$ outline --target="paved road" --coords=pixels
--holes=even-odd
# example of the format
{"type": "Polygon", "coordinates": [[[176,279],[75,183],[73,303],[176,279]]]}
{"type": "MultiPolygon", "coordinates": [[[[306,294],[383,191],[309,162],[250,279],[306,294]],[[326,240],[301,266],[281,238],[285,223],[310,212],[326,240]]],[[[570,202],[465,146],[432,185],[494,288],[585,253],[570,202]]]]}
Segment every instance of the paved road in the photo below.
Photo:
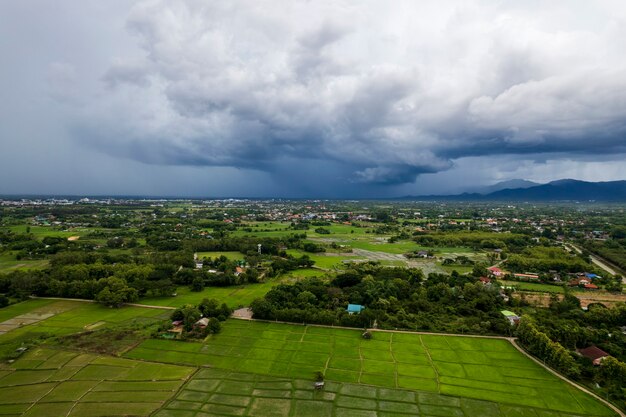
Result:
{"type": "MultiPolygon", "coordinates": [[[[626,284],[626,274],[622,271],[615,267],[611,265],[605,260],[601,258],[596,255],[590,254],[590,258],[593,263],[610,274],[613,275],[623,275],[622,283],[626,284]]],[[[567,248],[569,248],[580,254],[583,251],[575,245],[569,243],[564,245],[567,248]]]]}

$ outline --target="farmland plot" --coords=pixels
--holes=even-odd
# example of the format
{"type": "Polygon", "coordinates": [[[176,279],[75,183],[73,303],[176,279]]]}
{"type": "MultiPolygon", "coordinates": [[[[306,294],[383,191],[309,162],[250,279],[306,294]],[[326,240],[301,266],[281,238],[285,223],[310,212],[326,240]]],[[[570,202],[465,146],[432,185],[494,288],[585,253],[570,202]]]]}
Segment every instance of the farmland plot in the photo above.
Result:
{"type": "Polygon", "coordinates": [[[159,408],[177,392],[180,387],[194,370],[193,368],[171,365],[156,364],[94,355],[40,348],[28,353],[10,366],[6,366],[0,369],[0,415],[47,416],[109,416],[126,415],[147,416],[159,408]]]}
{"type": "MultiPolygon", "coordinates": [[[[211,337],[204,343],[185,343],[161,340],[148,340],[126,355],[131,358],[195,365],[205,365],[224,370],[242,373],[311,381],[315,372],[320,371],[331,381],[352,385],[360,384],[396,390],[408,390],[420,393],[430,393],[443,401],[449,398],[483,400],[498,404],[499,409],[530,407],[534,409],[589,416],[614,415],[604,405],[557,378],[521,354],[506,340],[480,338],[414,334],[394,332],[375,332],[372,341],[360,338],[360,331],[311,326],[304,326],[231,320],[225,324],[222,333],[211,337]]],[[[521,415],[537,415],[532,411],[521,415]]]]}

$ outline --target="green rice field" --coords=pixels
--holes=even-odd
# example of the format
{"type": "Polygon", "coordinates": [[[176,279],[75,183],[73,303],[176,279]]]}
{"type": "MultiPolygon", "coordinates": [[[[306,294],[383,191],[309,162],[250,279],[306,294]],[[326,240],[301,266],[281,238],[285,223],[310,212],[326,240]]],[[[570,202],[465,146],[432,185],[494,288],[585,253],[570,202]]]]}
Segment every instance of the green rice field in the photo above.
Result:
{"type": "MultiPolygon", "coordinates": [[[[549,417],[612,416],[611,410],[553,375],[518,352],[508,341],[500,339],[391,332],[374,332],[373,340],[363,340],[359,330],[236,320],[224,322],[221,334],[211,336],[201,343],[153,339],[146,340],[120,358],[58,350],[47,347],[33,348],[12,364],[0,367],[0,415],[53,416],[155,415],[159,417],[272,416],[370,416],[374,417],[441,416],[549,417]],[[322,391],[314,391],[312,382],[317,371],[324,372],[327,387],[322,391]]],[[[92,303],[35,299],[0,310],[4,322],[42,315],[41,320],[21,325],[0,335],[0,346],[14,350],[19,341],[39,333],[62,335],[96,328],[120,325],[137,320],[151,321],[168,316],[170,311],[135,307],[111,309],[92,303]]]]}
{"type": "MultiPolygon", "coordinates": [[[[412,391],[447,408],[447,403],[456,404],[453,409],[431,410],[418,402],[413,415],[474,416],[461,406],[471,399],[486,409],[484,416],[611,416],[613,412],[597,401],[554,376],[519,352],[507,340],[497,339],[413,334],[397,332],[375,332],[372,341],[360,338],[360,331],[322,327],[228,320],[220,334],[211,337],[204,343],[186,343],[162,340],[147,340],[126,354],[128,358],[211,367],[230,372],[256,375],[241,378],[252,378],[254,383],[266,381],[259,376],[289,379],[292,385],[281,394],[290,411],[298,402],[294,380],[312,381],[315,371],[322,371],[328,380],[339,383],[339,394],[343,389],[369,393],[356,395],[363,400],[362,408],[369,413],[352,415],[392,416],[395,411],[380,405],[379,388],[394,392],[412,391]]],[[[248,407],[262,397],[253,394],[261,389],[248,380],[241,392],[246,409],[243,415],[269,415],[248,407]]],[[[216,392],[212,387],[204,396],[198,409],[207,410],[214,415],[227,415],[211,408],[211,399],[216,392]]],[[[356,399],[339,401],[337,396],[324,401],[332,402],[332,410],[360,402],[356,399]]],[[[161,410],[159,416],[182,416],[187,414],[161,410]]]]}
{"type": "Polygon", "coordinates": [[[48,349],[36,349],[27,353],[14,363],[0,368],[0,415],[30,416],[37,417],[80,416],[147,416],[158,409],[178,391],[180,387],[195,369],[188,367],[150,363],[86,354],[48,349]]]}
{"type": "Polygon", "coordinates": [[[393,389],[364,385],[326,381],[323,390],[314,390],[312,380],[283,378],[247,373],[230,372],[216,369],[202,369],[186,384],[176,397],[156,413],[154,417],[192,417],[237,416],[264,417],[399,417],[420,416],[463,417],[582,417],[575,414],[547,411],[530,407],[517,406],[489,401],[455,397],[427,392],[393,389]]]}

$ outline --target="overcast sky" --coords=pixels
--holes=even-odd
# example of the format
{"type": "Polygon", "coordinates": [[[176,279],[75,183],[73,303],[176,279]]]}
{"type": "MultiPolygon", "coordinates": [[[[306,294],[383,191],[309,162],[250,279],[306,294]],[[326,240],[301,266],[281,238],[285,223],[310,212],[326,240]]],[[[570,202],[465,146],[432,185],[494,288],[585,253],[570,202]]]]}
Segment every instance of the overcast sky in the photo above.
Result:
{"type": "Polygon", "coordinates": [[[0,193],[181,195],[203,196],[369,197],[454,192],[517,177],[542,182],[563,178],[598,181],[626,179],[626,3],[622,1],[408,1],[319,0],[311,1],[123,0],[0,0],[0,193]]]}

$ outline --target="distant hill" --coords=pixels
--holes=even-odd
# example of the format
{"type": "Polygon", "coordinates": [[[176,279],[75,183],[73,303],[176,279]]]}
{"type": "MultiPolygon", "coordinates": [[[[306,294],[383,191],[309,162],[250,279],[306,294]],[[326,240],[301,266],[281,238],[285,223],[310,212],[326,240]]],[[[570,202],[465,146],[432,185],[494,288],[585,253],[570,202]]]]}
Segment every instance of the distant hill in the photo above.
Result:
{"type": "Polygon", "coordinates": [[[488,194],[506,189],[523,189],[541,185],[542,184],[522,179],[511,179],[513,180],[504,181],[488,186],[475,189],[468,191],[470,193],[488,194]]]}
{"type": "Polygon", "coordinates": [[[519,187],[502,189],[485,194],[473,193],[439,196],[432,195],[426,196],[406,196],[401,199],[428,200],[475,201],[589,201],[616,202],[626,202],[626,181],[594,182],[588,182],[570,179],[564,179],[538,185],[519,187]]]}

